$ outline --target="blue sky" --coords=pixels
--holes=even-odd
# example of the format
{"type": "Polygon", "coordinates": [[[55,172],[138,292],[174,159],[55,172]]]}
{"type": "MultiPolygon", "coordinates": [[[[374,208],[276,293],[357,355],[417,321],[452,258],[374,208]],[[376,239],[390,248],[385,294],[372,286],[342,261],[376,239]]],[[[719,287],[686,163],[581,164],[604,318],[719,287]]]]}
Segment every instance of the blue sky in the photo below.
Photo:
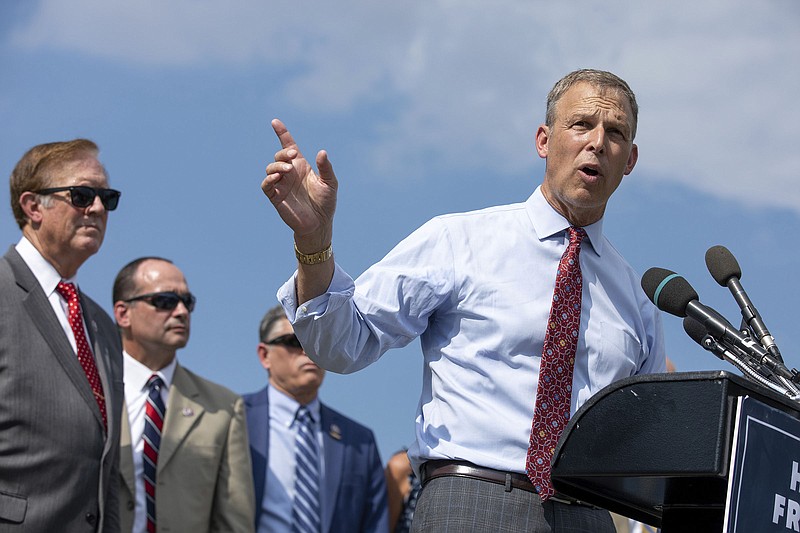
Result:
{"type": "MultiPolygon", "coordinates": [[[[706,303],[738,325],[739,311],[727,290],[716,284],[705,269],[704,251],[719,243],[731,249],[743,269],[742,283],[773,333],[790,367],[800,366],[800,333],[795,323],[798,289],[793,281],[800,258],[800,149],[798,143],[800,72],[800,4],[793,0],[640,3],[499,1],[320,2],[187,0],[122,2],[103,0],[5,0],[0,3],[0,166],[7,176],[23,152],[35,144],[84,136],[97,141],[113,186],[124,191],[119,210],[111,214],[104,248],[86,263],[78,276],[83,289],[110,310],[111,283],[120,266],[141,255],[163,255],[181,267],[198,299],[190,345],[178,354],[182,364],[241,393],[256,390],[267,381],[255,353],[259,320],[294,267],[291,236],[259,190],[265,167],[279,147],[268,122],[281,117],[308,155],[327,148],[341,183],[334,242],[337,260],[352,274],[360,273],[425,220],[439,214],[525,200],[541,180],[543,165],[533,149],[534,132],[543,119],[546,93],[559,77],[579,67],[614,70],[631,84],[640,102],[639,163],[610,202],[605,225],[608,236],[640,273],[655,265],[684,274],[706,303]]],[[[323,400],[374,429],[384,458],[413,439],[413,421],[421,383],[422,358],[416,342],[352,376],[328,375],[321,393],[323,400]]],[[[700,349],[683,332],[679,318],[664,316],[668,352],[681,371],[733,368],[700,349]]],[[[7,187],[1,187],[0,241],[13,245],[20,236],[10,211],[7,187]]]]}

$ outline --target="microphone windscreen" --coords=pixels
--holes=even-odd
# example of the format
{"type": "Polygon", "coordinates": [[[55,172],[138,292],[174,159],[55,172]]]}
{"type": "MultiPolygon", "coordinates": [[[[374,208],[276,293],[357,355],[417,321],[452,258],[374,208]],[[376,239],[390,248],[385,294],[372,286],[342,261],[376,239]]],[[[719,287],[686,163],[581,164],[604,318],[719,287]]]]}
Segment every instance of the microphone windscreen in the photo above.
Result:
{"type": "Polygon", "coordinates": [[[683,320],[683,327],[685,331],[693,340],[699,344],[702,344],[702,340],[708,333],[705,327],[700,322],[689,316],[686,316],[683,320]]]}
{"type": "Polygon", "coordinates": [[[708,350],[717,357],[722,360],[723,356],[718,345],[715,342],[710,345],[706,345],[703,341],[709,333],[706,327],[700,322],[689,316],[683,318],[683,327],[688,336],[705,349],[708,350]]]}
{"type": "Polygon", "coordinates": [[[684,278],[669,270],[656,267],[652,267],[644,274],[641,281],[642,288],[653,303],[661,310],[680,317],[686,317],[686,306],[693,300],[699,300],[697,293],[684,278]]]}
{"type": "Polygon", "coordinates": [[[652,267],[645,272],[641,280],[641,286],[650,300],[657,305],[655,299],[655,294],[659,286],[665,278],[675,274],[675,273],[669,270],[657,267],[652,267]]]}
{"type": "Polygon", "coordinates": [[[741,269],[736,259],[728,249],[721,245],[717,245],[708,249],[705,255],[705,259],[708,270],[717,283],[724,287],[732,277],[739,279],[741,278],[741,269]]]}

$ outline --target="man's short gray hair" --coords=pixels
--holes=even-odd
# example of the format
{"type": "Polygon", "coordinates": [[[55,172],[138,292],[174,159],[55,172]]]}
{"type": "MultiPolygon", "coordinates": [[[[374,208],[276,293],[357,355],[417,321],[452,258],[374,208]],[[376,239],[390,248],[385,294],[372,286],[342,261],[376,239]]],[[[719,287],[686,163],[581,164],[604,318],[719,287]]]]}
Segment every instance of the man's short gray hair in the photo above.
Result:
{"type": "Polygon", "coordinates": [[[589,69],[581,69],[569,73],[555,84],[548,95],[545,122],[548,127],[552,128],[555,122],[556,104],[573,85],[582,82],[588,83],[597,88],[610,89],[618,91],[628,99],[632,113],[632,123],[631,140],[635,138],[638,121],[638,106],[635,95],[627,83],[622,79],[611,72],[589,69]]]}
{"type": "Polygon", "coordinates": [[[271,339],[268,338],[275,324],[282,319],[287,319],[287,318],[283,309],[280,305],[276,305],[268,310],[260,323],[259,330],[259,339],[261,343],[271,339]]]}

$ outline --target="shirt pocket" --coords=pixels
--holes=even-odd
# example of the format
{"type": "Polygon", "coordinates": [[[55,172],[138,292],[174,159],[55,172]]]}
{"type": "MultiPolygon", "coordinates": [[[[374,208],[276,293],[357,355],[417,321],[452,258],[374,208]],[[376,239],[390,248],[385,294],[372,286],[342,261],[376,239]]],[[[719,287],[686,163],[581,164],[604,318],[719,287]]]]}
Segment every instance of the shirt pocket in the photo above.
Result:
{"type": "Polygon", "coordinates": [[[640,342],[633,334],[623,328],[619,323],[601,322],[600,326],[601,340],[601,350],[591,362],[591,377],[595,391],[617,380],[634,375],[637,371],[642,349],[640,342]]]}

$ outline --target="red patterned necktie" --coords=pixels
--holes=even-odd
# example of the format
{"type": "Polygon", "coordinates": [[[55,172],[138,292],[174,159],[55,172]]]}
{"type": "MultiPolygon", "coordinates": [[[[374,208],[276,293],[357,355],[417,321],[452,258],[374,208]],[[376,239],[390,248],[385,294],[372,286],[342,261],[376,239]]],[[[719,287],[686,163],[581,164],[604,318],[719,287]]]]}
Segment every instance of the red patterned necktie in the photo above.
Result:
{"type": "Polygon", "coordinates": [[[569,227],[569,244],[559,263],[552,303],[544,342],[530,442],[526,462],[526,473],[544,502],[555,493],[551,481],[551,462],[555,447],[570,417],[570,405],[575,357],[580,325],[582,281],[579,259],[580,245],[586,233],[582,228],[569,227]]]}
{"type": "Polygon", "coordinates": [[[107,431],[107,418],[106,405],[100,376],[86,336],[78,293],[73,283],[58,282],[57,290],[68,303],[68,320],[75,338],[78,359],[86,375],[101,413],[104,427],[107,431]]]}

